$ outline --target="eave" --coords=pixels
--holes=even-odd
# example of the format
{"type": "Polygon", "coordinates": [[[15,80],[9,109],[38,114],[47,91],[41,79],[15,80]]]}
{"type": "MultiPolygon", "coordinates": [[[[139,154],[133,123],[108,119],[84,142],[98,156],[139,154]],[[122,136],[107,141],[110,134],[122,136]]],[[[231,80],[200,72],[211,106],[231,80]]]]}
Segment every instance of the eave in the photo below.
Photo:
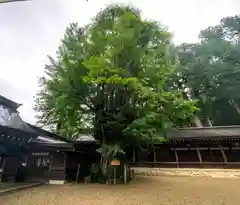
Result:
{"type": "Polygon", "coordinates": [[[216,126],[212,127],[194,128],[196,127],[188,128],[182,128],[169,131],[167,135],[167,139],[172,140],[188,140],[192,139],[197,140],[212,139],[216,138],[217,139],[231,139],[240,138],[240,126],[238,125],[234,125],[236,126],[216,126]]]}

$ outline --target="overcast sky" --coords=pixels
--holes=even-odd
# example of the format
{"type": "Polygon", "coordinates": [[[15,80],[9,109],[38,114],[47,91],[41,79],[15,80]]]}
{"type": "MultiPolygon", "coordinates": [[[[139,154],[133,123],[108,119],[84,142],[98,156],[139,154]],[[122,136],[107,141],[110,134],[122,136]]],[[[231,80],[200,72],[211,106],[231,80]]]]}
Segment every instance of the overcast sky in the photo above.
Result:
{"type": "Polygon", "coordinates": [[[84,0],[34,0],[27,2],[20,2],[16,3],[0,4],[0,94],[5,96],[24,105],[18,110],[25,121],[35,124],[34,113],[32,109],[34,95],[38,89],[38,82],[37,78],[43,74],[44,65],[49,62],[47,60],[47,55],[54,56],[60,41],[63,36],[66,27],[72,22],[78,22],[83,25],[89,22],[94,15],[108,4],[122,2],[131,4],[141,9],[145,18],[161,21],[163,24],[167,25],[174,35],[174,40],[176,43],[187,42],[196,42],[199,31],[211,25],[217,24],[222,17],[238,14],[240,11],[240,3],[235,0],[137,0],[113,1],[107,0],[88,0],[88,2],[84,0]]]}

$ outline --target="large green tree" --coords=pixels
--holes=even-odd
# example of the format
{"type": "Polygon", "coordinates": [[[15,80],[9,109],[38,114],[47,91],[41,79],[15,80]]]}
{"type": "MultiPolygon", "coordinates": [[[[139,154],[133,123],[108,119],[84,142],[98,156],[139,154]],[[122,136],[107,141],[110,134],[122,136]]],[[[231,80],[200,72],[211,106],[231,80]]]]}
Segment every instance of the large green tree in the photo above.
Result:
{"type": "Polygon", "coordinates": [[[181,89],[176,89],[171,83],[177,67],[170,33],[161,25],[157,22],[143,20],[138,10],[134,8],[112,5],[97,14],[93,22],[85,27],[80,27],[76,24],[71,24],[67,30],[57,53],[57,59],[50,58],[50,64],[45,68],[46,76],[41,79],[41,90],[38,94],[35,107],[38,112],[39,123],[46,125],[57,124],[58,130],[62,135],[72,138],[76,137],[83,132],[91,132],[102,146],[101,152],[106,162],[120,153],[128,146],[150,145],[156,140],[160,140],[167,129],[173,126],[182,126],[188,123],[196,109],[193,101],[184,99],[181,89]]]}
{"type": "Polygon", "coordinates": [[[197,99],[199,108],[198,116],[200,124],[205,125],[216,125],[239,124],[240,120],[239,94],[238,93],[240,82],[240,68],[239,64],[240,48],[239,35],[240,29],[240,19],[238,15],[233,17],[227,17],[222,19],[219,25],[213,26],[201,31],[199,37],[201,43],[193,44],[183,44],[178,47],[180,63],[181,65],[181,78],[186,86],[190,90],[189,94],[193,99],[197,99]]]}

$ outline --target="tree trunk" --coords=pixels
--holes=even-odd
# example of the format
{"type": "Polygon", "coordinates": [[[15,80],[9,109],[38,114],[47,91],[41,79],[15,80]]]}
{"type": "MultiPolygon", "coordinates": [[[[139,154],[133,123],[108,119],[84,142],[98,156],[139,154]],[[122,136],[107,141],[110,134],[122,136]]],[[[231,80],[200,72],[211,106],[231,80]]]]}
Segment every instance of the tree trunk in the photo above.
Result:
{"type": "Polygon", "coordinates": [[[102,155],[100,165],[100,166],[103,176],[107,176],[109,166],[109,162],[110,162],[108,158],[103,154],[102,155]]]}
{"type": "Polygon", "coordinates": [[[230,100],[228,101],[230,105],[232,105],[237,112],[239,115],[240,113],[240,109],[238,105],[235,101],[236,100],[230,100]]]}
{"type": "Polygon", "coordinates": [[[211,127],[212,127],[212,122],[210,118],[208,117],[206,118],[208,126],[211,127]]]}
{"type": "Polygon", "coordinates": [[[201,120],[200,121],[199,117],[195,116],[193,120],[197,128],[198,127],[203,127],[201,120]]]}
{"type": "MultiPolygon", "coordinates": [[[[103,150],[101,160],[101,169],[104,176],[106,176],[108,168],[109,160],[108,161],[107,151],[105,150],[103,150]]],[[[102,135],[102,146],[104,147],[106,144],[106,138],[104,130],[104,129],[101,125],[102,135]]]]}

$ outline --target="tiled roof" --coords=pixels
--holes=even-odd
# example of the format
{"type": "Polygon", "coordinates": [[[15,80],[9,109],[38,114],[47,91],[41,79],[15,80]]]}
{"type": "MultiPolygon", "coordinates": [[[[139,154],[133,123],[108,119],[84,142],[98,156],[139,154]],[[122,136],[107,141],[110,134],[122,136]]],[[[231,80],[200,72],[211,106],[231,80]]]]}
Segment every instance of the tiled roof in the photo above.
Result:
{"type": "Polygon", "coordinates": [[[21,104],[15,102],[1,95],[0,96],[0,105],[5,105],[6,106],[14,109],[17,110],[17,108],[21,106],[21,104]]]}
{"type": "Polygon", "coordinates": [[[168,132],[167,137],[169,139],[197,139],[210,138],[215,137],[228,138],[235,137],[233,138],[239,137],[240,139],[240,126],[238,125],[234,126],[216,126],[212,127],[194,128],[196,127],[188,128],[183,128],[172,130],[168,132]]]}
{"type": "Polygon", "coordinates": [[[90,135],[84,134],[81,135],[80,134],[76,141],[88,141],[91,142],[89,141],[94,142],[96,141],[94,137],[90,135]]]}

